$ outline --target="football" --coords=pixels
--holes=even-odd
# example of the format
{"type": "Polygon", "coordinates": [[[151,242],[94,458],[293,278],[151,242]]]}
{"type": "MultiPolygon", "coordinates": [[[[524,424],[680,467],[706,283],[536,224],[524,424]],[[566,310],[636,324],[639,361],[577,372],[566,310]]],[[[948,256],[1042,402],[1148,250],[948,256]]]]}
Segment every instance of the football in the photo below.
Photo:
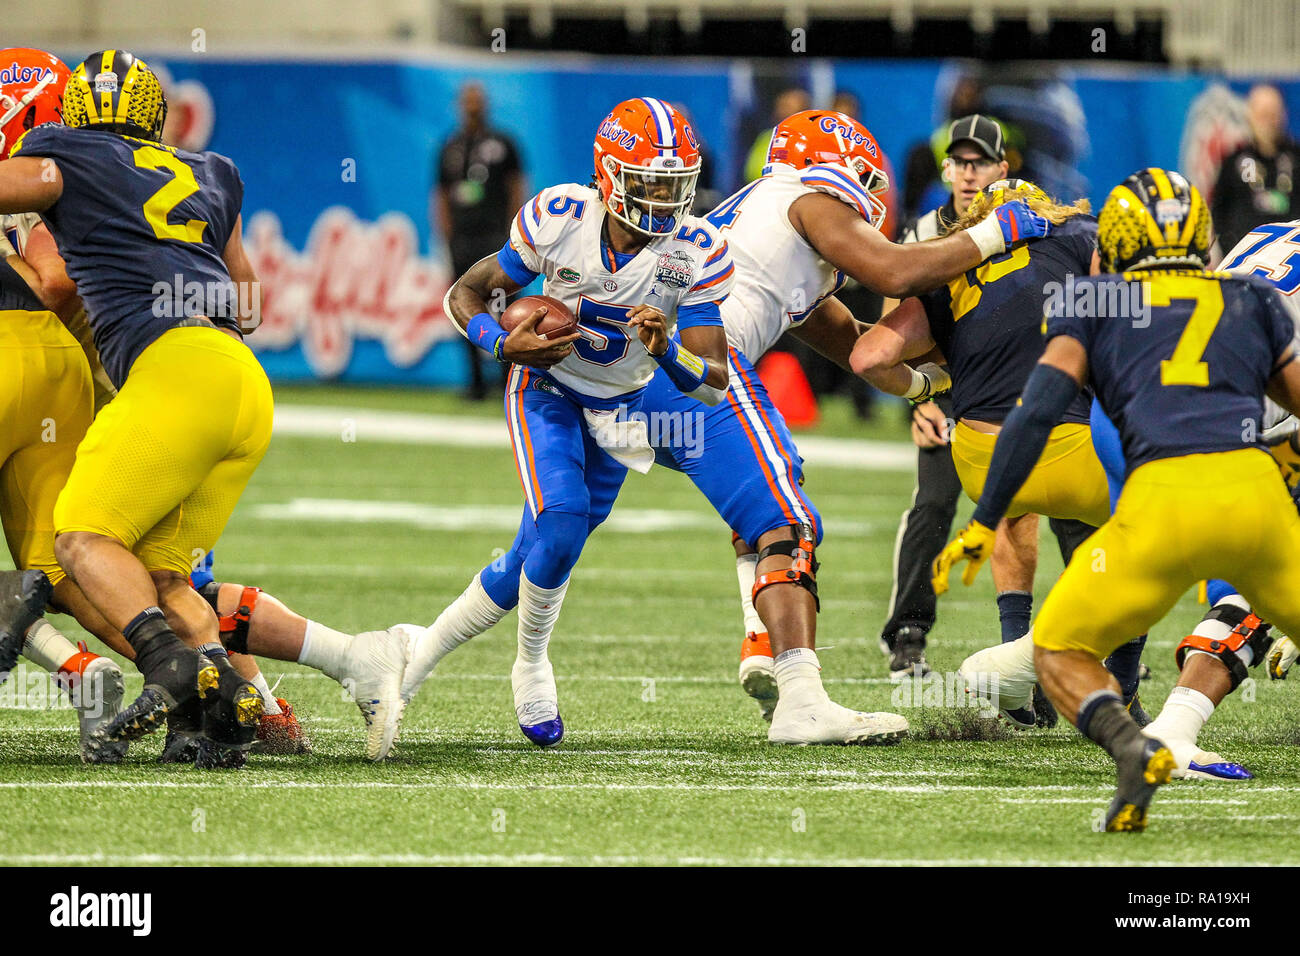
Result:
{"type": "Polygon", "coordinates": [[[564,304],[555,298],[543,295],[530,295],[518,299],[507,307],[500,319],[500,325],[509,333],[539,308],[545,308],[549,311],[541,318],[536,327],[537,334],[544,339],[559,338],[578,331],[578,324],[574,316],[564,304]]]}

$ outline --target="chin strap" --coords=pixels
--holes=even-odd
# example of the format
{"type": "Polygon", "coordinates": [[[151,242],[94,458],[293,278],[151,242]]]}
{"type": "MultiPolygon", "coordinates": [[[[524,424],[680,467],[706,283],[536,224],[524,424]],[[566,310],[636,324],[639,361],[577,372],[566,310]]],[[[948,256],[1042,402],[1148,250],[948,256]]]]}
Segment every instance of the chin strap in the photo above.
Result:
{"type": "Polygon", "coordinates": [[[788,540],[778,541],[768,545],[759,552],[758,558],[759,564],[769,556],[779,554],[788,556],[793,560],[789,568],[765,573],[756,578],[751,594],[751,598],[756,604],[759,593],[770,586],[781,584],[792,584],[805,588],[812,594],[818,611],[820,606],[815,575],[820,565],[814,554],[816,536],[811,526],[803,524],[790,525],[794,537],[788,540]]]}

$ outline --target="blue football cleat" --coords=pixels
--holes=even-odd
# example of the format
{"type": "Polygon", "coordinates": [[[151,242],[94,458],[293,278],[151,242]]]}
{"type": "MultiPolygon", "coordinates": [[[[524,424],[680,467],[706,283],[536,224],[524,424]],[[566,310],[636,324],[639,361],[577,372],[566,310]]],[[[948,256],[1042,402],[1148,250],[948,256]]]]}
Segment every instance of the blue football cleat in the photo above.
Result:
{"type": "Polygon", "coordinates": [[[520,724],[521,731],[532,743],[544,748],[552,746],[560,742],[564,734],[564,727],[562,718],[558,716],[554,719],[531,725],[520,724]]]}
{"type": "Polygon", "coordinates": [[[1254,775],[1239,763],[1223,760],[1213,762],[1201,763],[1194,761],[1189,762],[1187,769],[1180,774],[1185,778],[1204,779],[1232,781],[1242,781],[1254,779],[1254,775]]]}

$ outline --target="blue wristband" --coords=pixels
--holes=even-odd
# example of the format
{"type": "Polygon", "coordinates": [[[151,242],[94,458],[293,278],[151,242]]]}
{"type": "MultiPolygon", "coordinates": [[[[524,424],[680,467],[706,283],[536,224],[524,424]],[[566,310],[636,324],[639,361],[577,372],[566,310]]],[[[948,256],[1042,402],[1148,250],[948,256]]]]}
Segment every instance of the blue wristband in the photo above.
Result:
{"type": "Polygon", "coordinates": [[[708,367],[705,361],[679,345],[676,339],[670,338],[665,352],[657,356],[652,356],[676,387],[683,392],[689,394],[705,382],[708,372],[708,367]]]}
{"type": "Polygon", "coordinates": [[[485,312],[475,314],[470,320],[467,327],[467,334],[471,342],[500,361],[502,357],[501,352],[507,333],[491,315],[485,312]]]}

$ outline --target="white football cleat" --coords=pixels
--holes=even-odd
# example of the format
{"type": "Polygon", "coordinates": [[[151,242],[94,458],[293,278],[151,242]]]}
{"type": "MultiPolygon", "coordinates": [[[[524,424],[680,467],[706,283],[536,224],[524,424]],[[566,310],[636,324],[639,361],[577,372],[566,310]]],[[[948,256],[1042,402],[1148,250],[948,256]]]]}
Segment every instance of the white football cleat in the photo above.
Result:
{"type": "Polygon", "coordinates": [[[511,676],[516,714],[520,729],[529,740],[541,747],[548,747],[559,743],[564,733],[563,723],[558,710],[558,697],[552,665],[549,659],[536,663],[525,662],[517,657],[512,669],[511,676]]]}
{"type": "Polygon", "coordinates": [[[968,693],[973,697],[989,701],[1003,717],[1022,729],[1032,728],[1034,724],[1032,708],[1033,691],[1037,680],[1033,657],[1032,631],[1016,641],[992,646],[976,652],[965,659],[959,667],[959,672],[968,693]]]}
{"type": "Polygon", "coordinates": [[[351,693],[366,723],[366,757],[376,761],[384,759],[390,753],[398,731],[406,703],[401,694],[402,680],[410,658],[411,646],[425,628],[411,624],[399,624],[385,630],[358,633],[349,644],[345,677],[342,682],[351,693]]]}
{"type": "Polygon", "coordinates": [[[868,745],[893,743],[901,739],[909,729],[909,722],[900,715],[885,712],[869,713],[853,711],[824,697],[810,703],[797,705],[789,704],[785,698],[778,701],[768,735],[769,743],[789,745],[868,745]]]}
{"type": "Polygon", "coordinates": [[[749,632],[742,643],[739,671],[739,680],[746,693],[758,703],[762,719],[770,723],[779,697],[773,658],[768,633],[749,632]]]}
{"type": "Polygon", "coordinates": [[[70,692],[71,703],[78,713],[81,753],[82,761],[88,763],[118,763],[125,755],[129,743],[125,740],[116,742],[101,741],[91,746],[90,739],[96,730],[116,717],[120,710],[125,690],[121,667],[111,658],[98,656],[86,664],[75,687],[70,692]]]}

